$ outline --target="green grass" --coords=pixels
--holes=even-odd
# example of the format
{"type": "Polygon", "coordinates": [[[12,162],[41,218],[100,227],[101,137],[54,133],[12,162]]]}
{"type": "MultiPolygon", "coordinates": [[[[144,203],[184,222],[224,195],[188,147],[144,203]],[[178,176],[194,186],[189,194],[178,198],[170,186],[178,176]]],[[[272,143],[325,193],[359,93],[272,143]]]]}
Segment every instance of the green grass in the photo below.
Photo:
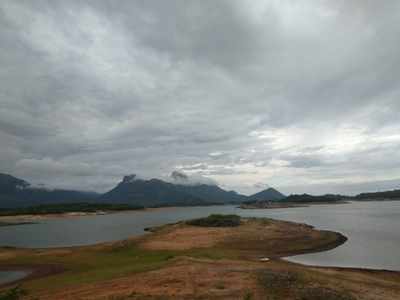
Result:
{"type": "Polygon", "coordinates": [[[143,250],[139,248],[133,243],[112,248],[100,249],[87,249],[83,248],[68,254],[53,254],[36,256],[31,254],[17,256],[16,258],[0,262],[6,264],[27,264],[32,265],[33,261],[42,264],[57,264],[62,265],[66,268],[65,272],[24,283],[24,288],[31,289],[42,289],[57,288],[75,284],[90,283],[125,276],[129,274],[146,271],[159,268],[166,264],[170,260],[175,257],[176,253],[169,251],[155,251],[143,250]]]}
{"type": "Polygon", "coordinates": [[[27,293],[24,289],[23,291],[19,286],[12,288],[4,292],[0,293],[0,300],[18,300],[22,298],[23,296],[27,295],[27,293]]]}
{"type": "Polygon", "coordinates": [[[66,288],[70,286],[103,281],[110,279],[120,278],[131,274],[153,270],[163,267],[167,264],[174,258],[178,256],[189,256],[197,258],[204,258],[216,260],[226,258],[236,258],[236,252],[221,248],[203,248],[180,251],[154,250],[141,249],[135,242],[126,242],[115,246],[93,247],[84,247],[77,249],[72,249],[70,253],[56,252],[46,254],[47,250],[34,250],[24,253],[20,253],[15,258],[0,260],[0,264],[7,264],[32,265],[36,263],[41,265],[52,264],[60,265],[64,266],[66,270],[64,272],[26,282],[22,284],[23,288],[29,291],[34,291],[66,288]]]}
{"type": "MultiPolygon", "coordinates": [[[[205,258],[213,260],[226,259],[240,259],[249,254],[264,253],[264,247],[259,238],[260,224],[267,226],[273,221],[267,219],[263,220],[250,219],[242,223],[255,230],[247,230],[245,237],[217,244],[209,248],[201,248],[177,251],[157,250],[149,250],[140,248],[136,241],[123,241],[110,245],[102,245],[55,250],[15,250],[15,257],[0,256],[0,264],[12,264],[31,265],[35,263],[42,265],[51,264],[61,265],[65,267],[65,272],[23,283],[22,288],[33,294],[45,290],[49,292],[87,283],[92,283],[124,277],[131,274],[158,269],[168,264],[173,258],[186,256],[196,258],[205,258]]],[[[337,300],[354,300],[349,296],[342,294],[338,294],[334,291],[324,288],[325,284],[320,284],[312,289],[305,289],[310,283],[321,282],[318,278],[312,278],[296,272],[279,273],[272,271],[258,272],[258,281],[265,289],[269,299],[281,299],[283,290],[292,295],[296,295],[295,300],[314,300],[318,299],[337,300]],[[324,298],[318,298],[321,294],[324,298]]],[[[240,217],[233,215],[212,215],[208,217],[195,220],[196,226],[235,226],[236,222],[240,222],[240,217]]],[[[130,295],[114,299],[157,299],[153,297],[140,298],[144,295],[130,295]]],[[[253,295],[249,293],[244,295],[244,299],[252,299],[253,295]]],[[[223,289],[217,282],[216,288],[223,289]]],[[[302,248],[301,242],[295,246],[302,248]]],[[[308,248],[310,243],[307,241],[308,248]]]]}

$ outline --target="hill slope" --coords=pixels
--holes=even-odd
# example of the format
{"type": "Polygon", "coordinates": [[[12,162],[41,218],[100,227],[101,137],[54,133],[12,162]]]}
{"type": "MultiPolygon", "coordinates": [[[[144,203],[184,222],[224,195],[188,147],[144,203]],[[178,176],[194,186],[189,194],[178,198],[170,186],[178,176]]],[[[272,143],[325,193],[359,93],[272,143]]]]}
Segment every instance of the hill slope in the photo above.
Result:
{"type": "Polygon", "coordinates": [[[281,193],[275,189],[273,188],[269,188],[262,191],[252,195],[248,197],[247,201],[276,201],[284,199],[286,196],[281,193]]]}
{"type": "Polygon", "coordinates": [[[91,192],[87,192],[68,190],[58,189],[50,190],[42,188],[36,188],[31,186],[31,184],[24,180],[5,174],[0,173],[0,208],[22,207],[49,204],[83,202],[90,202],[95,201],[98,196],[98,194],[91,192]]]}
{"type": "Polygon", "coordinates": [[[148,207],[155,206],[190,205],[222,204],[226,203],[241,202],[247,197],[232,191],[228,192],[215,185],[201,184],[176,184],[157,179],[144,180],[142,179],[137,179],[135,175],[124,176],[122,181],[114,188],[100,197],[100,201],[124,203],[148,207]]]}
{"type": "Polygon", "coordinates": [[[400,198],[400,190],[394,190],[390,191],[379,192],[369,193],[362,193],[354,197],[356,201],[357,200],[399,200],[400,198]]]}

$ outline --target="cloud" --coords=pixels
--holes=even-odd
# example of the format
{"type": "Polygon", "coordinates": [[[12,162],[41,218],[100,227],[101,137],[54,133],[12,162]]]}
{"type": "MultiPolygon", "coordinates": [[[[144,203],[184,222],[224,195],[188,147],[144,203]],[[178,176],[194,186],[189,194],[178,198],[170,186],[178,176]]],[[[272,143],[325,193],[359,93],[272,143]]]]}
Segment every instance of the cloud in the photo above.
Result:
{"type": "Polygon", "coordinates": [[[212,178],[222,185],[250,193],[257,190],[256,183],[264,182],[271,186],[313,191],[316,185],[332,184],[339,193],[353,183],[361,188],[360,182],[389,181],[396,187],[396,178],[400,178],[400,169],[393,163],[398,157],[400,142],[399,135],[400,89],[397,79],[400,75],[398,12],[400,5],[399,1],[386,1],[384,5],[370,1],[215,1],[116,1],[40,1],[1,1],[0,6],[0,133],[0,169],[33,181],[44,182],[52,186],[73,187],[103,191],[113,186],[125,174],[135,173],[145,177],[162,177],[176,170],[212,178]]]}
{"type": "Polygon", "coordinates": [[[174,170],[170,176],[167,180],[175,184],[184,185],[200,185],[204,184],[209,185],[217,185],[216,181],[212,179],[198,174],[188,175],[183,172],[174,170]]]}

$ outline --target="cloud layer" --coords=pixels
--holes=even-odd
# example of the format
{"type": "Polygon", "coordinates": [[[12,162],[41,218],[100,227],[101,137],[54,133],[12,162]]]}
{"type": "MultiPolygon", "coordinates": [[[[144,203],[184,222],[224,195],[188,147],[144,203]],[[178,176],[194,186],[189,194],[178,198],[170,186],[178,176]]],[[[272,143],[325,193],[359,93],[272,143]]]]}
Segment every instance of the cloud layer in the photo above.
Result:
{"type": "Polygon", "coordinates": [[[175,169],[192,175],[209,177],[227,187],[251,194],[266,185],[277,187],[286,193],[305,191],[312,193],[363,191],[398,187],[400,183],[400,83],[400,26],[400,2],[387,0],[383,3],[375,1],[210,1],[0,1],[0,170],[34,182],[44,182],[52,186],[106,191],[125,174],[136,173],[146,177],[165,177],[175,169]]]}

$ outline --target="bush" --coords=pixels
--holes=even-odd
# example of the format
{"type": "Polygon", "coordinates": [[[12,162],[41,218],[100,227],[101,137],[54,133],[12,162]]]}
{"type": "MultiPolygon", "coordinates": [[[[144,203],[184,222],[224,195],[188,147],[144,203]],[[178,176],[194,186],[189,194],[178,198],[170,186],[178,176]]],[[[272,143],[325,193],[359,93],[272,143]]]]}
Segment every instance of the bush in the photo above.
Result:
{"type": "Polygon", "coordinates": [[[192,220],[185,222],[189,225],[205,227],[235,227],[240,225],[240,216],[234,215],[227,215],[213,214],[205,218],[201,218],[192,220]]]}
{"type": "Polygon", "coordinates": [[[11,289],[1,294],[0,295],[0,300],[18,300],[22,298],[22,296],[26,295],[26,292],[19,287],[18,286],[16,287],[11,289]]]}

